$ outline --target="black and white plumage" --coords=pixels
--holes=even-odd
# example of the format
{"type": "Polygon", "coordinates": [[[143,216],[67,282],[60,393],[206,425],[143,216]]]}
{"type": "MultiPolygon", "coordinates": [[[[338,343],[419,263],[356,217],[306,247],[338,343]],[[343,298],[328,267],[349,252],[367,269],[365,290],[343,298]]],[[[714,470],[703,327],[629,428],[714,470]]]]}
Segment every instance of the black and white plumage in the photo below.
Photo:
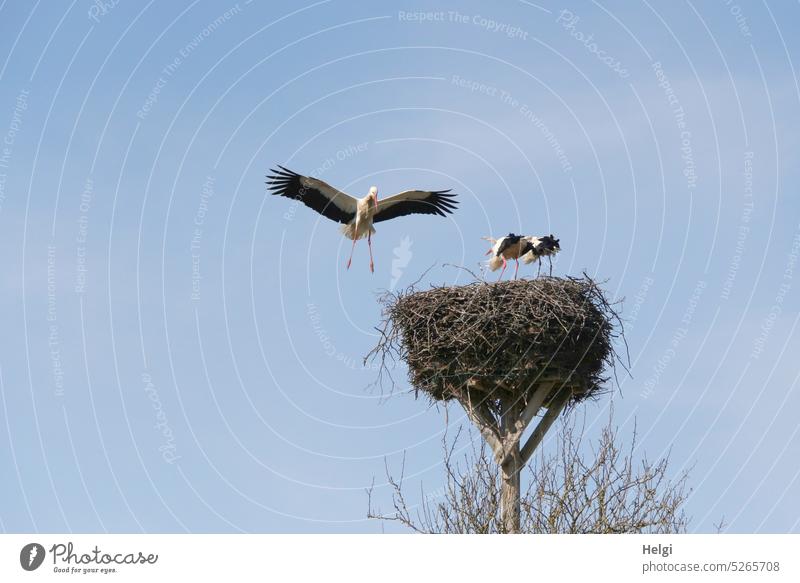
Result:
{"type": "Polygon", "coordinates": [[[349,269],[352,259],[352,252],[358,239],[367,237],[370,251],[370,269],[374,272],[371,245],[371,235],[375,233],[374,223],[412,214],[429,214],[443,216],[453,212],[457,206],[456,195],[448,190],[437,191],[407,190],[378,201],[378,189],[373,185],[365,197],[358,199],[334,188],[325,182],[316,178],[300,175],[279,165],[277,169],[272,169],[267,182],[268,188],[273,194],[297,200],[324,216],[342,224],[341,230],[345,236],[353,241],[353,248],[347,265],[349,269]]]}
{"type": "MultiPolygon", "coordinates": [[[[517,235],[509,232],[509,235],[496,239],[489,237],[484,238],[492,243],[492,247],[486,254],[492,256],[488,263],[489,270],[495,271],[502,266],[501,279],[507,266],[507,260],[514,259],[516,263],[514,278],[517,278],[520,258],[526,265],[547,256],[549,258],[560,250],[559,240],[552,235],[541,237],[517,235]]],[[[552,275],[552,259],[551,261],[551,271],[552,275]]]]}
{"type": "Polygon", "coordinates": [[[549,273],[552,277],[552,256],[560,251],[560,240],[555,238],[552,234],[539,237],[526,237],[531,247],[529,251],[522,257],[523,263],[529,264],[535,261],[539,261],[537,276],[541,268],[541,259],[547,256],[549,263],[549,273]]]}
{"type": "Polygon", "coordinates": [[[514,279],[516,279],[519,267],[519,258],[533,250],[532,244],[523,236],[510,233],[508,235],[497,239],[489,237],[484,238],[492,243],[492,248],[486,253],[492,255],[487,265],[491,271],[495,271],[502,266],[500,277],[501,280],[504,273],[509,259],[514,259],[516,263],[514,279]]]}

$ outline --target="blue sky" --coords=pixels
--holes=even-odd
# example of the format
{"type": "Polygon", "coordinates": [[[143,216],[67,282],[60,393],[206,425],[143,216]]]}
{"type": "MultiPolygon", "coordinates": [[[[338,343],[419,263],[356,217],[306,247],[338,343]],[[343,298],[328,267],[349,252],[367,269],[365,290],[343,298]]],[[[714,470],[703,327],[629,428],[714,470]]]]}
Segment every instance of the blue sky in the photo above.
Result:
{"type": "MultiPolygon", "coordinates": [[[[384,460],[397,469],[405,452],[408,487],[435,491],[443,482],[440,445],[446,412],[402,392],[386,400],[369,387],[377,371],[360,363],[376,341],[380,290],[409,286],[433,265],[424,283],[464,283],[465,273],[444,263],[477,269],[487,245],[479,237],[516,231],[561,237],[556,275],[590,273],[624,304],[633,369],[613,395],[616,419],[627,437],[638,424],[640,452],[654,460],[671,451],[673,473],[691,467],[691,531],[708,532],[723,516],[730,532],[799,532],[800,528],[798,313],[800,205],[796,159],[800,94],[794,65],[800,58],[792,27],[800,14],[797,2],[416,2],[387,5],[347,2],[76,2],[0,2],[0,238],[4,252],[0,365],[0,527],[3,531],[216,532],[380,532],[381,524],[366,520],[366,489],[375,478],[377,499],[385,506],[384,460]],[[276,162],[362,196],[373,183],[386,195],[406,188],[455,189],[462,204],[449,218],[409,217],[377,225],[375,275],[370,275],[365,245],[358,246],[351,271],[343,270],[349,247],[334,224],[303,207],[265,195],[264,175],[276,162]]],[[[607,417],[610,398],[581,408],[591,435],[607,417]]],[[[463,421],[462,411],[449,408],[451,426],[463,421]]]]}

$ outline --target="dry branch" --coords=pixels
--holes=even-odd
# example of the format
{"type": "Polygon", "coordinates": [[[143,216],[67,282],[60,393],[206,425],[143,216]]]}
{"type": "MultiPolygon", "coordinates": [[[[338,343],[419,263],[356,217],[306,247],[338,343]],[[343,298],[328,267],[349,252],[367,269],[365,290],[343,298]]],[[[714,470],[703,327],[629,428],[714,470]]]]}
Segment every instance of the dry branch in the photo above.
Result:
{"type": "MultiPolygon", "coordinates": [[[[688,520],[683,508],[690,493],[687,471],[671,476],[668,456],[654,462],[636,454],[637,435],[634,431],[627,444],[623,443],[611,417],[596,437],[584,434],[585,427],[573,416],[562,423],[549,448],[537,454],[535,465],[524,471],[519,532],[556,534],[569,533],[642,533],[661,534],[686,532],[688,520]]],[[[399,479],[393,478],[387,466],[387,474],[393,507],[390,511],[381,512],[373,498],[374,490],[369,490],[369,517],[397,522],[419,533],[505,533],[510,531],[502,518],[500,472],[484,446],[474,446],[459,460],[454,455],[458,435],[450,443],[443,438],[445,485],[430,492],[422,492],[420,501],[406,499],[402,470],[399,479]]]]}

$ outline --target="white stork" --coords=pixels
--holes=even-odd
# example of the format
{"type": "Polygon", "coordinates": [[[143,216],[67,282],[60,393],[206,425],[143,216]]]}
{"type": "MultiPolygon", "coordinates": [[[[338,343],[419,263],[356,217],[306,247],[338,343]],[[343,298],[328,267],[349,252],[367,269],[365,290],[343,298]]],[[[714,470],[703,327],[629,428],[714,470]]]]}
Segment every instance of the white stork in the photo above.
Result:
{"type": "Polygon", "coordinates": [[[278,165],[279,170],[271,169],[272,175],[268,175],[268,188],[272,193],[299,201],[327,218],[342,224],[341,230],[345,237],[354,241],[346,268],[350,268],[355,245],[358,239],[367,237],[370,256],[370,269],[374,274],[374,264],[371,245],[371,235],[375,233],[373,223],[411,214],[431,214],[443,216],[452,212],[457,206],[456,195],[447,190],[437,191],[407,190],[378,201],[378,187],[372,186],[365,197],[358,199],[334,188],[325,182],[315,178],[301,175],[278,165]]]}
{"type": "Polygon", "coordinates": [[[502,266],[502,270],[499,279],[502,279],[508,259],[514,259],[516,263],[514,279],[517,278],[520,258],[527,264],[540,260],[539,268],[541,268],[541,258],[547,256],[550,260],[550,272],[552,276],[552,261],[551,256],[560,251],[559,240],[552,235],[540,237],[517,235],[509,232],[509,235],[496,239],[489,237],[483,237],[492,243],[492,247],[485,255],[493,255],[488,263],[490,270],[495,271],[502,266]]]}
{"type": "Polygon", "coordinates": [[[560,251],[559,239],[554,238],[552,234],[540,237],[526,237],[532,248],[522,257],[523,263],[529,264],[535,261],[539,261],[537,276],[541,269],[541,257],[548,257],[549,263],[549,275],[552,275],[552,256],[560,251]]]}
{"type": "Polygon", "coordinates": [[[509,235],[496,239],[489,237],[483,237],[491,243],[492,247],[485,255],[493,255],[488,263],[490,270],[495,271],[502,266],[502,270],[499,279],[502,279],[504,273],[507,266],[507,259],[514,259],[516,263],[514,279],[517,278],[520,258],[533,250],[532,244],[523,236],[509,233],[509,235]]]}

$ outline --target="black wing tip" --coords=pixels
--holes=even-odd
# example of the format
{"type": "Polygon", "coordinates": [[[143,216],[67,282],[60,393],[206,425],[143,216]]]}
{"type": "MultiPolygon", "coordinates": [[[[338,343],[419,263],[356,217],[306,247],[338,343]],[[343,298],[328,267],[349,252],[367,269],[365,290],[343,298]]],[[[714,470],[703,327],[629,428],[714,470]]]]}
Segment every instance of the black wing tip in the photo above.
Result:
{"type": "Polygon", "coordinates": [[[270,178],[280,177],[287,178],[294,178],[300,176],[299,174],[291,170],[290,170],[279,164],[276,164],[277,168],[270,168],[270,172],[275,176],[267,176],[270,178]]]}
{"type": "Polygon", "coordinates": [[[436,205],[437,209],[441,211],[439,215],[444,216],[448,214],[452,214],[458,207],[460,201],[457,198],[457,193],[451,193],[451,189],[440,191],[434,191],[438,198],[436,205]]]}
{"type": "Polygon", "coordinates": [[[273,194],[283,194],[286,192],[292,181],[297,179],[301,176],[279,164],[276,164],[277,168],[270,168],[271,174],[265,175],[269,182],[266,182],[269,190],[273,191],[273,194]]]}

